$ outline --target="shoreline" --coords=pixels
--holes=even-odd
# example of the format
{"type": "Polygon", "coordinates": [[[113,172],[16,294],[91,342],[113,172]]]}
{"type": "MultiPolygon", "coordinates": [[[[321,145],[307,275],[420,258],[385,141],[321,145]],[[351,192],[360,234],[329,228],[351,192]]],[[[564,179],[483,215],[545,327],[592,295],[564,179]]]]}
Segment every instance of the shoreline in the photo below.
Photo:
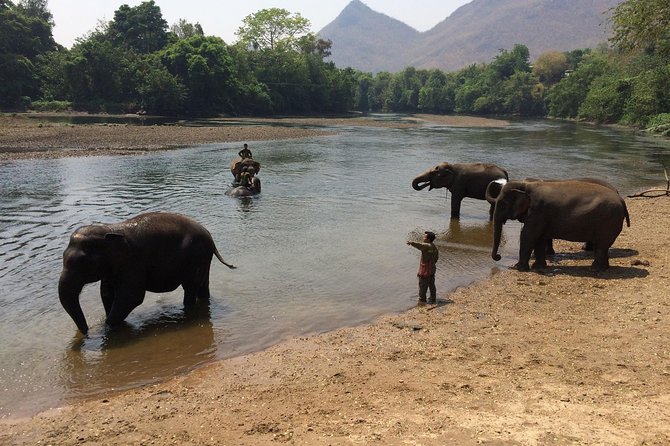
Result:
{"type": "Polygon", "coordinates": [[[232,444],[263,445],[271,442],[306,444],[566,444],[667,444],[670,440],[670,301],[670,233],[660,224],[670,213],[670,199],[660,198],[626,199],[632,219],[630,228],[625,227],[611,250],[611,268],[602,274],[590,271],[591,258],[574,243],[556,242],[557,254],[544,274],[499,270],[487,279],[447,294],[438,292],[439,306],[420,306],[404,313],[382,316],[370,324],[285,341],[263,351],[223,360],[162,383],[71,404],[27,419],[3,422],[2,444],[150,444],[232,444]]]}
{"type": "MultiPolygon", "coordinates": [[[[193,127],[172,124],[166,125],[94,124],[69,124],[49,121],[49,117],[73,117],[89,115],[31,113],[27,114],[0,115],[0,162],[29,159],[50,159],[70,157],[95,156],[139,155],[152,152],[208,144],[219,144],[301,138],[333,135],[334,131],[318,128],[322,126],[367,126],[397,128],[418,127],[428,122],[457,127],[498,127],[507,125],[506,121],[484,118],[456,116],[431,117],[427,115],[419,115],[398,120],[380,120],[362,116],[343,118],[332,117],[320,118],[289,117],[285,118],[218,118],[211,121],[213,125],[193,127]]],[[[108,116],[112,118],[122,118],[125,116],[108,116]]]]}
{"type": "MultiPolygon", "coordinates": [[[[590,271],[591,257],[573,243],[556,241],[557,255],[544,273],[522,273],[493,266],[491,277],[449,293],[438,290],[438,306],[420,306],[403,313],[383,315],[371,323],[284,341],[260,352],[225,359],[162,382],[109,395],[79,401],[26,418],[1,420],[0,444],[25,445],[229,444],[264,445],[274,442],[292,444],[468,445],[603,444],[670,444],[670,268],[670,231],[666,230],[670,207],[668,197],[626,199],[631,219],[611,249],[610,269],[600,274],[590,271]]],[[[29,149],[38,146],[46,157],[132,154],[166,149],[183,140],[190,145],[260,140],[259,134],[271,139],[327,135],[319,125],[422,125],[417,116],[405,122],[381,122],[366,118],[272,118],[267,126],[181,127],[177,126],[139,127],[116,125],[54,125],[0,116],[0,160],[40,158],[29,149]],[[317,128],[281,127],[272,123],[306,124],[317,128]]],[[[467,125],[462,121],[445,119],[441,125],[467,125]]],[[[501,122],[472,122],[476,125],[496,126],[501,122]]]]}

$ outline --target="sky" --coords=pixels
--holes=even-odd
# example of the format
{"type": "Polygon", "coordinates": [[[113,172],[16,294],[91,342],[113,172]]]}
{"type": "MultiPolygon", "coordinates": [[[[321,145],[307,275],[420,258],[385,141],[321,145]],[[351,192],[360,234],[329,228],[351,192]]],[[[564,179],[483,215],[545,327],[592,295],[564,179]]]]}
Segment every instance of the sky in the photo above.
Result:
{"type": "MultiPolygon", "coordinates": [[[[283,8],[292,13],[298,13],[311,22],[311,32],[317,32],[335,19],[351,0],[331,0],[325,1],[307,0],[155,0],[156,5],[160,6],[163,17],[170,26],[182,18],[191,23],[200,23],[206,35],[220,36],[225,42],[230,44],[236,41],[235,33],[245,17],[260,10],[270,8],[283,8]]],[[[101,20],[107,22],[113,19],[115,11],[122,5],[138,6],[143,0],[48,0],[48,6],[53,15],[55,24],[53,35],[57,43],[70,48],[78,37],[82,37],[95,28],[101,20]]],[[[472,0],[361,0],[372,9],[401,21],[419,31],[427,31],[446,18],[454,11],[472,0]]]]}

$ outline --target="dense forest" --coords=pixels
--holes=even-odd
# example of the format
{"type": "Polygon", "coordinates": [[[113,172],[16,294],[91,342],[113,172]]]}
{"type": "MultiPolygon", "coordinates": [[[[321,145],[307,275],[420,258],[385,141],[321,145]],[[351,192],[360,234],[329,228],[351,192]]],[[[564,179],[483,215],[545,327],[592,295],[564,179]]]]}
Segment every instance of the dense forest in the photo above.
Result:
{"type": "Polygon", "coordinates": [[[121,5],[110,22],[102,23],[68,50],[57,44],[52,37],[53,20],[46,0],[0,1],[0,108],[7,111],[26,110],[78,110],[94,112],[197,116],[217,115],[324,114],[352,112],[384,112],[494,115],[547,116],[653,128],[666,134],[670,133],[670,10],[666,0],[626,0],[612,14],[613,38],[598,48],[544,53],[531,63],[528,48],[522,44],[503,50],[488,64],[475,64],[455,72],[409,68],[397,73],[365,73],[349,68],[339,68],[327,61],[332,42],[316,38],[307,19],[280,8],[265,9],[246,17],[235,35],[239,38],[233,45],[205,33],[200,25],[183,19],[169,27],[153,0],[134,6],[121,5]]]}

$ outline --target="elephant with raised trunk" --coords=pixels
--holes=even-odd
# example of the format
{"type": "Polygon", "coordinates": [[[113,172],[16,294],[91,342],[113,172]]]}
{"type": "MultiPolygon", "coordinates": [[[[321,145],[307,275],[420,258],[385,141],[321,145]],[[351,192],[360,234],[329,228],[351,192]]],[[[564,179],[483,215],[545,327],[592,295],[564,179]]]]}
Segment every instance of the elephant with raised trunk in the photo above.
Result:
{"type": "Polygon", "coordinates": [[[498,253],[503,224],[509,219],[518,220],[524,224],[520,236],[519,259],[515,267],[521,271],[528,271],[531,253],[535,251],[534,269],[546,268],[546,248],[548,240],[557,238],[572,241],[592,243],[595,257],[592,267],[596,270],[603,270],[609,267],[609,250],[621,231],[624,219],[630,225],[626,204],[617,191],[605,186],[591,182],[572,180],[543,182],[510,181],[503,186],[496,201],[494,215],[494,235],[492,258],[497,261],[502,257],[498,253]]]}
{"type": "MultiPolygon", "coordinates": [[[[501,180],[508,180],[508,175],[505,170],[493,164],[482,163],[464,164],[452,164],[445,162],[427,170],[412,180],[412,187],[416,190],[421,190],[427,187],[431,190],[438,188],[446,188],[452,193],[451,204],[451,218],[456,219],[460,217],[461,202],[465,198],[484,200],[487,187],[492,181],[501,180]]],[[[494,205],[490,206],[489,216],[492,220],[494,205]]]]}
{"type": "Polygon", "coordinates": [[[146,291],[160,293],[174,291],[180,284],[184,290],[184,306],[192,306],[197,299],[209,300],[209,271],[213,255],[231,269],[236,267],[225,262],[216,247],[209,231],[191,218],[179,214],[158,212],[153,212],[139,215],[116,224],[97,224],[81,227],[73,233],[63,255],[63,267],[58,288],[60,302],[83,334],[88,333],[88,326],[79,301],[79,296],[85,284],[101,281],[100,292],[106,315],[106,323],[111,326],[120,324],[131,311],[143,302],[146,291]]]}

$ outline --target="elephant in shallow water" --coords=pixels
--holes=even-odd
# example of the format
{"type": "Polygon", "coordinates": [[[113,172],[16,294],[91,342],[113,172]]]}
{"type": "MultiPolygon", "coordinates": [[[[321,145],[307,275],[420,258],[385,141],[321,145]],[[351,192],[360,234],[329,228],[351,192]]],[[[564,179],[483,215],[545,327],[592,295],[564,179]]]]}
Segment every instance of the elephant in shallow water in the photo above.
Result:
{"type": "MultiPolygon", "coordinates": [[[[494,180],[509,180],[508,175],[505,170],[493,164],[480,163],[466,164],[452,164],[444,162],[424,172],[413,179],[412,186],[415,190],[421,190],[427,187],[431,190],[438,188],[446,188],[452,193],[451,204],[451,218],[456,219],[460,217],[461,202],[465,198],[471,198],[484,200],[487,187],[494,180]]],[[[491,205],[489,215],[492,220],[494,206],[491,205]]]]}
{"type": "Polygon", "coordinates": [[[572,241],[593,242],[595,259],[592,265],[595,270],[603,270],[609,267],[609,256],[608,251],[622,230],[624,219],[630,227],[630,222],[626,204],[616,190],[591,182],[566,180],[564,181],[538,182],[512,181],[507,183],[501,189],[495,204],[494,219],[494,235],[492,258],[497,261],[501,258],[498,253],[503,223],[512,218],[524,223],[520,237],[519,259],[515,267],[523,272],[529,270],[529,259],[534,250],[536,259],[533,268],[540,269],[546,266],[546,245],[548,240],[556,238],[572,241]]]}
{"type": "Polygon", "coordinates": [[[98,224],[81,227],[73,233],[63,255],[63,267],[58,286],[60,302],[82,333],[87,334],[88,326],[79,302],[79,296],[85,284],[101,281],[100,292],[106,315],[106,323],[111,326],[121,323],[131,311],[143,302],[146,291],[160,293],[174,291],[180,284],[184,290],[184,306],[192,306],[197,299],[209,300],[209,271],[213,255],[231,269],[236,267],[225,262],[216,247],[209,231],[191,218],[173,213],[151,212],[114,224],[98,224]]]}

